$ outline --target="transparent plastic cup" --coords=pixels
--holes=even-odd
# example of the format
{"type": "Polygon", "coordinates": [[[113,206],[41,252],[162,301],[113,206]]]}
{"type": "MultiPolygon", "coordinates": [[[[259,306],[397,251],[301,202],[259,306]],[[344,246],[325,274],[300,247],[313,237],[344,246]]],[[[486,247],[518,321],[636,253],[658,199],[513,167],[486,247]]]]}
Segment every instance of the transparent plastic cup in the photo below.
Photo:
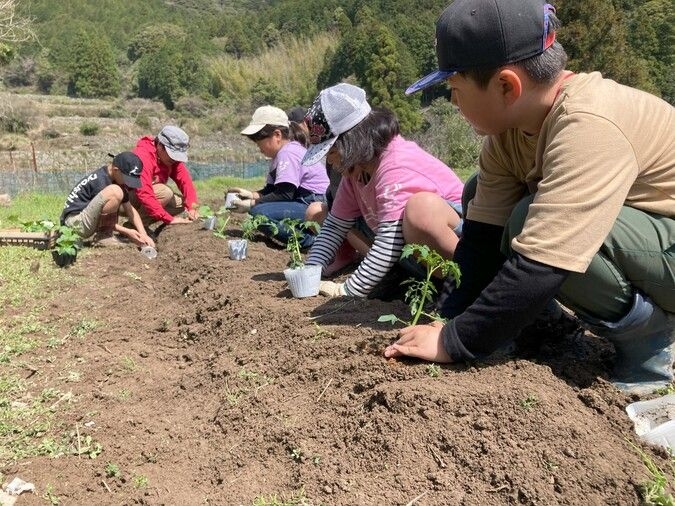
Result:
{"type": "Polygon", "coordinates": [[[140,251],[142,255],[151,260],[156,258],[157,256],[157,251],[154,247],[147,245],[146,245],[142,247],[140,251]]]}

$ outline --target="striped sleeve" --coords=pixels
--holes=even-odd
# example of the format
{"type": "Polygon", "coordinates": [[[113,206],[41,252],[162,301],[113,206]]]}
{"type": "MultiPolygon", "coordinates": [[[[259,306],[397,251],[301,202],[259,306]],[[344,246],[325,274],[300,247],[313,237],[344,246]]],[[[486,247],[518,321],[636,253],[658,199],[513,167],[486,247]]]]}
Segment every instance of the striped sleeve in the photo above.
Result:
{"type": "Polygon", "coordinates": [[[331,263],[335,256],[337,250],[344,240],[347,234],[357,221],[355,219],[349,220],[340,219],[329,213],[326,219],[322,225],[320,231],[309,252],[308,257],[305,263],[308,265],[320,265],[324,267],[331,263]]]}
{"type": "Polygon", "coordinates": [[[400,258],[405,243],[402,228],[402,220],[383,222],[379,224],[373,245],[367,255],[360,264],[358,268],[345,282],[345,289],[348,295],[366,297],[370,292],[386,275],[392,267],[400,258]]]}

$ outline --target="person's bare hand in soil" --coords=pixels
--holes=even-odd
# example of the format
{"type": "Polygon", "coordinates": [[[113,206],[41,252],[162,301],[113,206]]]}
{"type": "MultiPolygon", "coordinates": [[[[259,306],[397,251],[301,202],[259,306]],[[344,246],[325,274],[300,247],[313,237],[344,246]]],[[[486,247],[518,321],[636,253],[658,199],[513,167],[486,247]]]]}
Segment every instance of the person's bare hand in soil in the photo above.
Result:
{"type": "Polygon", "coordinates": [[[444,347],[441,332],[443,327],[443,323],[439,321],[435,321],[427,325],[421,325],[409,326],[399,331],[399,340],[387,347],[384,352],[385,358],[395,358],[403,356],[408,356],[420,358],[429,361],[436,362],[447,363],[452,361],[444,347]]]}
{"type": "Polygon", "coordinates": [[[175,216],[169,224],[169,225],[180,224],[187,224],[192,222],[192,220],[178,216],[175,216]]]}

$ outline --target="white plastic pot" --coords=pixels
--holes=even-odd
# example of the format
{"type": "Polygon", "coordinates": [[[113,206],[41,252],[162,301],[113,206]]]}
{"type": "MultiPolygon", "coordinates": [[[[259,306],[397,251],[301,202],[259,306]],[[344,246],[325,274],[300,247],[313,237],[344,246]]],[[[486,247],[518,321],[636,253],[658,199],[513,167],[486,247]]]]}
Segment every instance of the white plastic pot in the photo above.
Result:
{"type": "Polygon", "coordinates": [[[642,439],[647,442],[675,450],[675,394],[671,394],[650,400],[631,403],[626,407],[626,411],[629,417],[634,423],[634,428],[637,435],[642,439]]]}
{"type": "Polygon", "coordinates": [[[237,195],[236,193],[226,193],[225,198],[225,203],[224,205],[226,209],[231,209],[235,206],[233,206],[233,202],[237,195]]]}
{"type": "Polygon", "coordinates": [[[217,217],[215,216],[211,216],[204,219],[204,221],[203,228],[207,230],[214,230],[216,223],[217,217]]]}
{"type": "Polygon", "coordinates": [[[242,260],[246,258],[247,249],[248,241],[245,239],[235,239],[231,240],[228,240],[228,251],[230,259],[237,260],[242,260]]]}
{"type": "Polygon", "coordinates": [[[283,272],[292,294],[296,298],[301,298],[315,296],[319,294],[319,286],[321,279],[321,265],[310,265],[295,269],[289,268],[284,270],[283,272]]]}

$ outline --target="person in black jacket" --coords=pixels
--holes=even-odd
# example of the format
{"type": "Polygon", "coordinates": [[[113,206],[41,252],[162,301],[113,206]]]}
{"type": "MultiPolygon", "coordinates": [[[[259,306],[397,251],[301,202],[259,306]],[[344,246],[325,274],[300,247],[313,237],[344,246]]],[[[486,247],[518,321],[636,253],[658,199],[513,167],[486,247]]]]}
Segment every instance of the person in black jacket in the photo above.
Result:
{"type": "Polygon", "coordinates": [[[138,213],[129,202],[129,192],[141,185],[140,177],[143,165],[139,157],[131,152],[122,152],[113,158],[111,162],[86,176],[72,189],[67,198],[60,219],[61,224],[71,227],[84,239],[91,239],[93,244],[101,246],[121,246],[125,245],[113,234],[116,232],[126,237],[138,246],[149,245],[154,247],[154,242],[147,234],[138,213]],[[118,224],[118,214],[120,209],[129,219],[134,228],[127,228],[118,224]]]}

